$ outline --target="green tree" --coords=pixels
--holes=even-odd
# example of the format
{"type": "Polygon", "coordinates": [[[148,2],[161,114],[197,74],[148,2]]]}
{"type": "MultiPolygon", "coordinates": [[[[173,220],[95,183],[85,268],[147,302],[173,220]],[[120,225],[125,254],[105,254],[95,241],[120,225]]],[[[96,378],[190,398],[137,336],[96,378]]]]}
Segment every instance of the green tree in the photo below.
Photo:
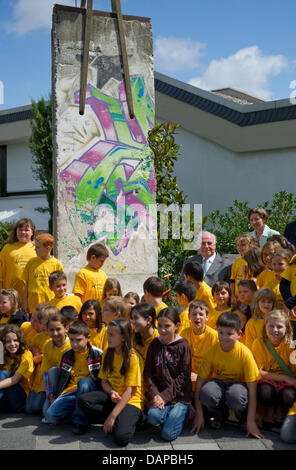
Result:
{"type": "MultiPolygon", "coordinates": [[[[175,137],[177,133],[178,125],[169,122],[156,125],[148,134],[148,143],[154,154],[154,165],[156,176],[157,185],[156,200],[156,204],[164,204],[168,206],[172,204],[176,204],[180,207],[186,203],[186,197],[178,187],[176,176],[174,176],[174,166],[179,156],[180,146],[176,144],[175,137]]],[[[172,234],[172,214],[169,212],[168,221],[168,239],[163,239],[159,237],[160,215],[158,211],[158,276],[166,279],[167,288],[172,290],[174,285],[180,274],[184,260],[188,257],[188,252],[183,249],[185,240],[182,237],[178,239],[173,239],[172,234]],[[165,276],[172,275],[169,277],[165,276]]],[[[176,303],[170,298],[165,301],[174,305],[176,303]]]]}
{"type": "Polygon", "coordinates": [[[33,160],[32,171],[36,178],[40,181],[42,190],[46,196],[48,206],[36,208],[37,211],[42,212],[49,212],[50,216],[48,231],[52,234],[53,214],[54,191],[53,178],[53,166],[52,122],[52,103],[51,96],[47,102],[43,97],[37,102],[33,100],[32,103],[32,113],[33,117],[30,121],[32,132],[31,138],[29,140],[29,146],[33,155],[32,162],[33,160]]]}

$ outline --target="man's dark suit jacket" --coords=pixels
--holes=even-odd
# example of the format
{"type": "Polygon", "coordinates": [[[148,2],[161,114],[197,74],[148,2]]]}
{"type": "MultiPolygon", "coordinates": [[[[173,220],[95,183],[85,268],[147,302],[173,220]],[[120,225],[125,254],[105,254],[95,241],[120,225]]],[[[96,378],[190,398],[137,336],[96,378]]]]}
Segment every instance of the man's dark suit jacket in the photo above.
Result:
{"type": "MultiPolygon", "coordinates": [[[[229,282],[231,275],[231,270],[232,262],[224,258],[218,253],[216,253],[216,257],[207,272],[203,280],[211,287],[219,280],[224,280],[229,282]]],[[[190,261],[196,261],[202,264],[202,256],[199,254],[191,257],[183,263],[182,271],[180,276],[180,280],[184,278],[184,274],[183,273],[185,264],[190,261]]]]}
{"type": "Polygon", "coordinates": [[[296,221],[295,221],[288,224],[287,225],[284,232],[284,236],[288,239],[288,241],[294,245],[296,245],[296,221]]]}

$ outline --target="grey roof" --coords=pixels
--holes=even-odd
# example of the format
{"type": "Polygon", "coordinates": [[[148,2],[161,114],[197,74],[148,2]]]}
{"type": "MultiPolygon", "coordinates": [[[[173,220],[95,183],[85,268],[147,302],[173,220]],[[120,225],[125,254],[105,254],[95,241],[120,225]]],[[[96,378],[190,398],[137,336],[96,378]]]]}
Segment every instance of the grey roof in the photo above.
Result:
{"type": "Polygon", "coordinates": [[[31,105],[27,105],[25,106],[17,107],[5,110],[0,111],[0,124],[3,124],[18,121],[24,120],[31,119],[32,115],[32,107],[31,105]]]}
{"type": "MultiPolygon", "coordinates": [[[[262,123],[266,123],[296,119],[296,107],[287,99],[244,105],[233,102],[216,94],[198,88],[159,73],[155,71],[155,90],[158,92],[226,120],[240,126],[248,126],[262,123]]],[[[29,119],[32,117],[31,104],[26,106],[0,111],[0,124],[29,119]]]]}
{"type": "Polygon", "coordinates": [[[296,106],[292,104],[288,99],[258,103],[250,105],[243,105],[232,102],[213,93],[203,90],[159,73],[155,72],[155,90],[177,100],[188,104],[192,106],[226,120],[240,126],[248,126],[257,124],[296,119],[296,106]]]}

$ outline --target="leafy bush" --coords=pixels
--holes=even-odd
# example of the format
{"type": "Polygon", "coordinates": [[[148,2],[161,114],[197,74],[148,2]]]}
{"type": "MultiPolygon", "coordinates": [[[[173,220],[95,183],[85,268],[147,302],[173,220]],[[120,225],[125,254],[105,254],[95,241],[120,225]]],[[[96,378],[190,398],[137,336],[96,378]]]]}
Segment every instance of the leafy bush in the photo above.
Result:
{"type": "MultiPolygon", "coordinates": [[[[179,190],[176,178],[174,175],[174,165],[178,158],[180,146],[175,143],[175,136],[179,126],[171,122],[157,125],[149,132],[148,137],[149,145],[154,154],[154,165],[156,176],[157,186],[156,203],[168,206],[175,204],[180,207],[186,203],[186,196],[179,190]]],[[[184,260],[188,258],[188,253],[182,249],[186,240],[181,237],[180,239],[174,239],[172,235],[172,214],[168,213],[168,239],[160,238],[159,228],[160,224],[160,215],[158,211],[158,276],[166,280],[167,289],[171,289],[170,294],[174,295],[172,289],[180,274],[184,260]]],[[[176,301],[170,296],[164,299],[169,304],[176,305],[176,301]]]]}
{"type": "MultiPolygon", "coordinates": [[[[247,202],[240,202],[235,200],[232,206],[228,207],[227,212],[222,213],[218,210],[211,212],[208,216],[208,221],[210,225],[205,228],[211,231],[216,235],[218,251],[223,254],[237,253],[236,249],[235,240],[238,235],[254,231],[248,220],[247,214],[251,208],[247,202]]],[[[258,203],[256,207],[263,207],[270,216],[267,223],[269,227],[278,231],[283,235],[286,224],[296,219],[296,197],[291,193],[284,191],[280,191],[279,193],[275,193],[271,202],[266,201],[262,203],[258,203]]]]}
{"type": "Polygon", "coordinates": [[[3,247],[7,242],[9,235],[13,228],[14,224],[10,222],[0,222],[0,251],[1,251],[3,247]]]}

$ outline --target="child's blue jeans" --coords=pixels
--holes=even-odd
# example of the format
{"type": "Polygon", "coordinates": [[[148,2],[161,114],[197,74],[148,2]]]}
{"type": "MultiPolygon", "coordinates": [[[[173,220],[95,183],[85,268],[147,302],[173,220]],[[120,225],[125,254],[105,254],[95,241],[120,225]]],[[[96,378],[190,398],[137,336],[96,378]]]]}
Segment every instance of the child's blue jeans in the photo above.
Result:
{"type": "Polygon", "coordinates": [[[153,407],[148,410],[147,417],[147,422],[155,426],[161,425],[161,436],[164,440],[168,441],[172,441],[176,439],[181,433],[183,428],[184,423],[188,415],[189,405],[181,402],[177,402],[176,404],[168,403],[165,405],[163,409],[155,408],[153,407]]]}
{"type": "Polygon", "coordinates": [[[76,390],[65,393],[59,396],[50,406],[47,410],[45,414],[45,420],[50,423],[55,424],[64,424],[71,423],[76,424],[85,425],[89,424],[89,420],[84,413],[78,406],[78,399],[82,394],[96,390],[96,386],[94,382],[88,378],[81,378],[78,383],[76,390]]]}
{"type": "MultiPolygon", "coordinates": [[[[59,367],[53,367],[49,370],[48,375],[48,379],[51,385],[53,392],[53,394],[55,390],[57,385],[59,373],[59,367]]],[[[42,408],[42,412],[44,416],[47,410],[50,406],[51,405],[50,401],[48,397],[46,397],[42,408]]]]}
{"type": "Polygon", "coordinates": [[[29,414],[41,413],[45,402],[46,396],[45,392],[38,392],[30,391],[30,392],[27,399],[25,411],[28,415],[29,414]]]}
{"type": "MultiPolygon", "coordinates": [[[[26,400],[26,394],[23,388],[19,384],[15,384],[15,385],[8,387],[4,389],[0,390],[0,411],[14,413],[23,412],[25,408],[26,400]]],[[[0,371],[0,381],[5,379],[11,377],[11,373],[5,369],[0,371]]]]}

